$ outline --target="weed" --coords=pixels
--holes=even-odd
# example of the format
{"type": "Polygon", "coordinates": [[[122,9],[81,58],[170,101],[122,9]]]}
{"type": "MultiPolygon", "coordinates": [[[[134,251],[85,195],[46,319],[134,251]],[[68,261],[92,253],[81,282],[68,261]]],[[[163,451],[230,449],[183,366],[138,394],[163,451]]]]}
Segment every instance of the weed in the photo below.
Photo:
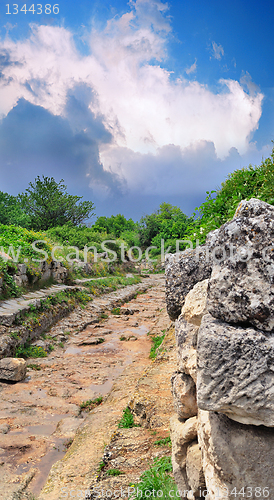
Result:
{"type": "Polygon", "coordinates": [[[163,336],[158,336],[152,337],[152,344],[149,357],[151,358],[149,359],[155,359],[157,355],[156,351],[157,349],[162,343],[165,336],[166,335],[161,335],[163,336]]]}
{"type": "Polygon", "coordinates": [[[36,371],[40,371],[41,370],[41,366],[37,364],[28,364],[27,367],[28,368],[32,369],[36,371]]]}
{"type": "Polygon", "coordinates": [[[92,400],[88,400],[80,404],[80,410],[86,410],[90,411],[101,404],[103,400],[103,397],[101,396],[92,400]]]}
{"type": "Polygon", "coordinates": [[[108,469],[110,470],[106,471],[106,474],[110,476],[118,476],[122,474],[124,474],[124,472],[123,472],[118,469],[108,469]]]}
{"type": "Polygon", "coordinates": [[[20,335],[19,337],[18,332],[14,331],[15,332],[12,332],[9,334],[11,338],[18,339],[20,339],[20,335]]]}
{"type": "Polygon", "coordinates": [[[71,439],[68,439],[68,441],[64,443],[65,450],[66,449],[67,449],[71,446],[73,442],[73,438],[69,438],[71,439]]]}
{"type": "Polygon", "coordinates": [[[101,313],[100,315],[100,319],[103,319],[101,320],[106,319],[108,318],[108,315],[105,313],[101,313]]]}
{"type": "Polygon", "coordinates": [[[26,358],[24,359],[31,358],[40,358],[45,357],[47,356],[47,352],[41,347],[30,345],[27,341],[23,346],[19,346],[16,350],[15,353],[15,357],[18,358],[26,358]]]}
{"type": "Polygon", "coordinates": [[[159,446],[164,446],[168,444],[169,446],[171,443],[171,439],[169,435],[168,437],[160,439],[154,442],[154,445],[159,446]]]}
{"type": "Polygon", "coordinates": [[[117,308],[114,308],[111,310],[111,314],[116,315],[120,315],[120,307],[115,307],[117,308]]]}
{"type": "Polygon", "coordinates": [[[134,424],[134,419],[132,414],[129,408],[127,406],[123,411],[123,415],[118,425],[119,428],[129,428],[136,427],[138,426],[134,424]]]}
{"type": "Polygon", "coordinates": [[[128,339],[126,337],[122,335],[122,336],[119,337],[119,340],[121,341],[125,341],[128,339]]]}
{"type": "Polygon", "coordinates": [[[173,491],[174,493],[174,498],[176,495],[177,487],[172,477],[168,474],[172,472],[171,457],[163,457],[159,459],[155,458],[152,464],[149,469],[142,474],[140,478],[141,480],[138,484],[133,486],[138,486],[138,490],[141,494],[140,497],[147,497],[156,494],[155,496],[161,496],[162,499],[170,499],[170,492],[173,491]],[[158,490],[161,494],[157,495],[158,490]]]}
{"type": "Polygon", "coordinates": [[[60,342],[58,343],[59,347],[64,348],[64,343],[62,342],[60,342]]]}
{"type": "Polygon", "coordinates": [[[106,464],[102,461],[99,463],[99,467],[98,468],[100,472],[103,468],[104,468],[106,464]]]}

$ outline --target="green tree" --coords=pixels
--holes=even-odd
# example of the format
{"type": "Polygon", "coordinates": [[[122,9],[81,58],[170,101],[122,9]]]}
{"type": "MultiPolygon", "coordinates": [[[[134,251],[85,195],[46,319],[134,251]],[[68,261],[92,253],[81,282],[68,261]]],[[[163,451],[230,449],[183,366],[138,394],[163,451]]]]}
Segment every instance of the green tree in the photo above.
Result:
{"type": "Polygon", "coordinates": [[[0,191],[0,224],[7,225],[17,225],[25,227],[29,227],[29,219],[25,212],[22,209],[22,207],[18,198],[7,193],[0,191]]]}
{"type": "Polygon", "coordinates": [[[46,230],[50,228],[63,225],[69,223],[73,226],[79,226],[85,220],[94,215],[94,204],[90,201],[80,201],[83,197],[67,194],[67,188],[62,178],[58,184],[54,178],[42,176],[42,179],[38,176],[35,180],[34,183],[30,182],[26,192],[19,195],[22,206],[30,219],[30,224],[33,229],[40,230],[46,230]]]}
{"type": "Polygon", "coordinates": [[[118,215],[109,217],[102,216],[98,218],[92,228],[94,231],[105,232],[111,235],[113,235],[118,239],[122,233],[126,231],[133,231],[136,229],[136,225],[132,219],[126,219],[123,215],[119,214],[118,215]]]}

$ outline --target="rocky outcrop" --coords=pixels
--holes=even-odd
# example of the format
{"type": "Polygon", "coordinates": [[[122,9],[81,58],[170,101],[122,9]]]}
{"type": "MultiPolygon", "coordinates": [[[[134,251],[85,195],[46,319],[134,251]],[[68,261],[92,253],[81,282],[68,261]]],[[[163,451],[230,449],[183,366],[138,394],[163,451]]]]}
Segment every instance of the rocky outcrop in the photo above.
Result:
{"type": "Polygon", "coordinates": [[[198,361],[197,366],[198,372],[197,383],[198,405],[200,409],[220,412],[241,423],[274,427],[274,339],[253,328],[244,328],[219,321],[208,314],[203,317],[198,337],[198,361]]]}
{"type": "MultiPolygon", "coordinates": [[[[175,424],[176,416],[171,421],[174,474],[178,487],[184,486],[189,490],[181,492],[181,499],[206,498],[210,500],[223,500],[231,497],[274,498],[274,483],[272,470],[274,435],[274,251],[272,244],[274,233],[274,207],[258,200],[252,199],[240,203],[233,219],[208,235],[207,248],[204,252],[212,263],[212,272],[207,282],[195,284],[191,272],[189,280],[186,271],[184,285],[179,265],[166,273],[170,276],[178,271],[177,288],[169,283],[168,308],[178,314],[179,304],[184,306],[175,324],[178,355],[178,365],[175,380],[190,376],[196,384],[198,415],[196,420],[198,433],[197,439],[187,443],[184,438],[185,430],[190,424],[191,419],[175,424]],[[193,288],[187,296],[183,294],[189,287],[193,288]]],[[[182,420],[181,409],[178,404],[178,391],[173,390],[178,419],[182,420]]],[[[196,276],[204,274],[201,270],[196,276]]]]}
{"type": "Polygon", "coordinates": [[[195,249],[188,249],[183,252],[175,254],[167,254],[165,261],[166,287],[166,301],[167,311],[171,319],[172,320],[176,320],[180,314],[185,301],[185,297],[195,284],[210,277],[212,268],[211,260],[206,247],[202,246],[195,249]]]}
{"type": "Polygon", "coordinates": [[[247,322],[264,331],[274,332],[274,248],[273,244],[274,236],[274,207],[260,200],[252,199],[240,203],[232,221],[226,223],[220,228],[209,234],[206,242],[214,263],[212,273],[208,287],[208,300],[207,307],[209,312],[215,317],[223,321],[235,323],[247,322]]]}
{"type": "Polygon", "coordinates": [[[5,358],[0,360],[0,380],[10,381],[17,382],[25,379],[27,370],[27,365],[25,360],[21,358],[5,358]]]}

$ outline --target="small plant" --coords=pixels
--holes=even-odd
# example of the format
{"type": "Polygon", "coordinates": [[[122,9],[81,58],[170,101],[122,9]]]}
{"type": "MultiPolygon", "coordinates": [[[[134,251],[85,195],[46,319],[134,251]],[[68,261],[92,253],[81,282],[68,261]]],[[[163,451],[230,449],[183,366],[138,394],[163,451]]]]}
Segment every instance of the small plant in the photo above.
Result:
{"type": "Polygon", "coordinates": [[[18,332],[12,332],[8,335],[10,335],[10,337],[16,339],[20,339],[20,335],[19,337],[18,332]]]}
{"type": "Polygon", "coordinates": [[[165,336],[166,335],[161,335],[163,336],[158,336],[152,337],[152,344],[149,357],[151,358],[149,359],[155,359],[157,355],[156,351],[157,349],[162,343],[165,336]]]}
{"type": "Polygon", "coordinates": [[[66,442],[64,444],[65,449],[67,449],[71,446],[73,442],[73,438],[71,438],[66,442]]]}
{"type": "Polygon", "coordinates": [[[63,342],[59,342],[58,346],[59,344],[59,347],[64,348],[64,343],[63,342]]]}
{"type": "Polygon", "coordinates": [[[80,410],[86,410],[90,411],[101,404],[103,400],[103,397],[101,396],[92,400],[88,400],[80,404],[80,410]]]}
{"type": "Polygon", "coordinates": [[[101,461],[99,464],[98,468],[100,472],[103,468],[104,468],[106,464],[104,463],[106,462],[101,461]]]}
{"type": "Polygon", "coordinates": [[[134,419],[132,414],[129,408],[127,406],[123,411],[123,415],[119,423],[118,424],[118,428],[129,428],[136,427],[138,426],[134,423],[134,419]]]}
{"type": "Polygon", "coordinates": [[[169,446],[171,443],[171,439],[169,435],[168,437],[160,439],[154,442],[154,445],[159,446],[164,446],[168,444],[169,446]]]}
{"type": "Polygon", "coordinates": [[[111,311],[112,314],[115,315],[120,315],[120,307],[115,307],[117,308],[113,308],[111,311]]]}
{"type": "Polygon", "coordinates": [[[17,358],[25,358],[23,359],[32,358],[39,358],[46,357],[47,353],[43,348],[39,346],[35,346],[31,345],[28,342],[23,345],[25,346],[20,346],[16,349],[15,356],[17,358]]]}
{"type": "Polygon", "coordinates": [[[100,319],[103,319],[101,320],[106,319],[108,318],[108,315],[105,313],[101,313],[100,315],[100,319]]]}
{"type": "Polygon", "coordinates": [[[122,334],[119,338],[120,341],[125,341],[128,339],[124,336],[122,334]]]}
{"type": "Polygon", "coordinates": [[[108,469],[110,470],[106,471],[106,474],[110,476],[118,476],[122,474],[124,474],[124,472],[123,472],[118,469],[108,469]]]}
{"type": "Polygon", "coordinates": [[[150,468],[143,473],[140,478],[141,480],[138,484],[133,486],[138,486],[138,490],[140,493],[140,497],[159,496],[164,499],[169,499],[171,490],[173,493],[174,497],[176,497],[177,487],[173,478],[169,475],[172,471],[171,458],[166,456],[159,459],[155,458],[150,468]],[[161,494],[157,495],[158,490],[161,494]],[[147,493],[150,492],[150,495],[147,493]]]}
{"type": "Polygon", "coordinates": [[[40,371],[41,370],[41,366],[37,364],[28,364],[27,367],[28,368],[32,369],[36,371],[40,371]]]}

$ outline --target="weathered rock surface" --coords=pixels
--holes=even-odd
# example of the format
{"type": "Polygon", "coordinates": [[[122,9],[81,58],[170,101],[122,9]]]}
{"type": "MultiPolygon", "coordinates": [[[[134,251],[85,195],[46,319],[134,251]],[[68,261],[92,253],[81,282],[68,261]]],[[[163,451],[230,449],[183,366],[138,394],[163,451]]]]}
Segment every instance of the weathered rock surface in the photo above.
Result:
{"type": "Polygon", "coordinates": [[[206,500],[224,500],[228,498],[249,498],[254,499],[259,497],[273,499],[274,495],[274,477],[273,472],[274,450],[274,430],[262,426],[258,427],[240,424],[231,420],[227,416],[199,410],[198,425],[198,439],[201,446],[203,466],[208,494],[206,500]]]}
{"type": "Polygon", "coordinates": [[[185,320],[195,325],[200,326],[201,320],[203,316],[206,312],[207,292],[208,284],[208,279],[202,281],[197,283],[190,291],[185,298],[185,302],[182,308],[181,314],[185,320]]]}
{"type": "Polygon", "coordinates": [[[5,358],[0,360],[0,378],[1,380],[12,381],[18,381],[22,380],[26,377],[27,365],[25,360],[21,358],[5,358]]]}
{"type": "Polygon", "coordinates": [[[184,304],[186,296],[195,284],[210,277],[212,268],[211,262],[205,246],[194,249],[188,249],[183,252],[175,254],[167,254],[165,262],[166,284],[166,299],[167,311],[172,321],[173,320],[177,319],[181,312],[181,309],[184,304]]]}
{"type": "Polygon", "coordinates": [[[267,336],[262,332],[251,328],[244,328],[218,321],[209,314],[203,317],[199,331],[197,350],[198,354],[197,365],[198,370],[197,383],[197,393],[198,407],[202,409],[220,412],[241,423],[257,425],[274,426],[274,338],[267,336]]]}
{"type": "Polygon", "coordinates": [[[190,490],[187,477],[186,466],[187,446],[197,438],[197,417],[190,418],[183,423],[179,421],[177,415],[173,415],[170,420],[170,428],[172,444],[172,462],[174,478],[179,489],[182,493],[181,498],[185,498],[187,494],[183,494],[184,490],[186,492],[190,490]]]}
{"type": "Polygon", "coordinates": [[[186,464],[186,472],[189,486],[194,497],[201,497],[201,490],[203,491],[205,488],[205,481],[202,464],[202,457],[200,447],[197,442],[194,442],[189,445],[187,449],[186,464]]]}
{"type": "Polygon", "coordinates": [[[224,321],[235,323],[242,322],[248,322],[260,329],[266,331],[274,331],[274,249],[273,245],[274,233],[274,207],[262,201],[255,199],[240,202],[233,219],[208,235],[207,242],[209,252],[213,260],[213,270],[208,287],[208,298],[207,309],[215,317],[224,321]]]}
{"type": "Polygon", "coordinates": [[[198,327],[194,325],[187,322],[181,314],[178,319],[175,323],[175,331],[177,347],[178,363],[178,369],[179,371],[190,375],[196,384],[197,376],[197,350],[196,352],[198,327]]]}
{"type": "Polygon", "coordinates": [[[175,372],[171,378],[172,390],[173,399],[175,408],[179,417],[179,418],[186,419],[197,415],[196,387],[194,382],[192,378],[188,375],[181,373],[175,372]]]}

